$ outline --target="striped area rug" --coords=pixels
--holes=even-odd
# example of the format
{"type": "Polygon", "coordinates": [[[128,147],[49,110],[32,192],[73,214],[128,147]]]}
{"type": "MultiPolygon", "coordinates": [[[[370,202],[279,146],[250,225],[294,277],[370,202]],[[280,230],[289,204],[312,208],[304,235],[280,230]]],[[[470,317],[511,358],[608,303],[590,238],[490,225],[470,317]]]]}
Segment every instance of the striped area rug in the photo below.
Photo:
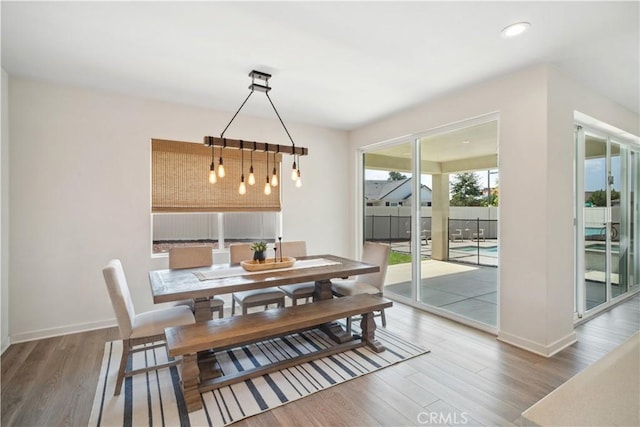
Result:
{"type": "MultiPolygon", "coordinates": [[[[428,351],[388,332],[383,328],[378,328],[375,336],[387,349],[381,353],[375,353],[366,347],[357,348],[252,379],[202,394],[204,409],[187,414],[180,390],[178,369],[174,367],[126,378],[120,396],[113,396],[117,370],[122,349],[120,340],[106,343],[102,366],[89,424],[91,426],[135,426],[150,425],[191,426],[223,426],[271,409],[343,382],[428,352],[428,351]]],[[[331,346],[332,342],[320,330],[312,330],[225,351],[216,355],[224,374],[229,374],[331,346]]],[[[166,347],[155,349],[136,353],[130,362],[136,368],[167,361],[166,347]]],[[[354,324],[354,334],[359,332],[354,324]]]]}

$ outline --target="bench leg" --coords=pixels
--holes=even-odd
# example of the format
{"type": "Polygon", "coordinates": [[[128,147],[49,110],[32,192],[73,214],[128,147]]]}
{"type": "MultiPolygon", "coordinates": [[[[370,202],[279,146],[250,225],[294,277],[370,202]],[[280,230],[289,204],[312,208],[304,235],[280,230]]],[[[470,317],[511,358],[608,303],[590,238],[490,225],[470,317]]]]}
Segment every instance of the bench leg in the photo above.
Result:
{"type": "Polygon", "coordinates": [[[200,373],[197,360],[197,354],[188,354],[183,356],[182,367],[181,371],[182,375],[182,387],[183,395],[188,412],[196,411],[202,408],[202,403],[200,393],[198,388],[199,384],[199,375],[200,373]]]}
{"type": "Polygon", "coordinates": [[[363,314],[361,322],[362,335],[362,339],[369,348],[378,353],[384,351],[385,351],[385,347],[378,341],[375,338],[376,322],[375,324],[374,316],[372,312],[363,314]]]}

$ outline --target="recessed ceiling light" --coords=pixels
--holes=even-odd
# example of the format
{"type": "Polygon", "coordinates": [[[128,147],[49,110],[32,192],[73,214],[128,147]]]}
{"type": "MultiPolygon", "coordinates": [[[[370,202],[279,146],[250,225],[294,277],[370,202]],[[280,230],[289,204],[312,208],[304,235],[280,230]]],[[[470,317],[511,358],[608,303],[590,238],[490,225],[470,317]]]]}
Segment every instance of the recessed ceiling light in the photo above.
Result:
{"type": "Polygon", "coordinates": [[[523,33],[529,29],[531,25],[529,22],[519,22],[510,25],[504,28],[501,32],[501,36],[504,38],[509,38],[517,36],[523,33]]]}
{"type": "Polygon", "coordinates": [[[469,140],[466,140],[462,141],[462,144],[468,144],[471,142],[469,140]]]}

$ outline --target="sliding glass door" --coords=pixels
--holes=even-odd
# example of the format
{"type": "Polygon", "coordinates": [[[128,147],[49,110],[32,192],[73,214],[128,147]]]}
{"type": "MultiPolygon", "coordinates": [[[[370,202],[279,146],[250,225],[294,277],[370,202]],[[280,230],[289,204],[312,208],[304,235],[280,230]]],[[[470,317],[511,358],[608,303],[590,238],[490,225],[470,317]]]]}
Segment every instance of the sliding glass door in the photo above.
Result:
{"type": "Polygon", "coordinates": [[[578,159],[576,172],[577,228],[577,265],[576,310],[579,316],[585,313],[606,307],[617,298],[637,289],[638,285],[638,233],[637,229],[638,209],[637,203],[638,183],[638,156],[637,147],[616,140],[608,135],[578,126],[576,132],[577,154],[578,159]]]}
{"type": "Polygon", "coordinates": [[[415,299],[415,288],[413,284],[414,271],[413,262],[414,258],[419,262],[423,254],[419,251],[414,250],[416,237],[412,205],[418,202],[414,192],[412,152],[415,146],[410,139],[391,143],[363,154],[364,175],[363,180],[363,197],[364,215],[363,230],[364,240],[385,243],[391,245],[391,250],[385,283],[385,293],[410,301],[415,299]]]}
{"type": "Polygon", "coordinates": [[[498,201],[497,158],[497,140],[498,124],[496,114],[453,125],[362,149],[362,165],[363,211],[362,234],[364,240],[388,243],[392,249],[383,292],[391,298],[492,332],[497,326],[498,300],[497,293],[498,261],[497,205],[498,201]],[[476,192],[461,202],[457,200],[451,201],[451,176],[472,176],[476,192]],[[454,240],[450,223],[459,224],[461,235],[454,240]],[[482,260],[492,258],[491,266],[478,262],[482,250],[482,260]],[[458,255],[452,256],[451,245],[458,249],[458,255]],[[464,260],[473,259],[473,266],[464,260]]]}

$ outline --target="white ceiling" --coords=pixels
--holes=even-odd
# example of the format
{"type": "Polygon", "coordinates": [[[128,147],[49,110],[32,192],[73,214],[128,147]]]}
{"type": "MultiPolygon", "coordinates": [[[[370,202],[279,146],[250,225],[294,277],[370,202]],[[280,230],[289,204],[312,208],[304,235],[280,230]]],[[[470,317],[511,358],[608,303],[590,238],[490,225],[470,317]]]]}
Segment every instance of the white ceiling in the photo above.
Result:
{"type": "MultiPolygon", "coordinates": [[[[420,146],[421,160],[421,170],[423,174],[464,172],[468,171],[494,169],[498,167],[497,161],[498,147],[498,124],[496,119],[488,122],[461,127],[422,137],[420,146]]],[[[365,156],[365,169],[372,170],[411,172],[412,168],[413,146],[410,138],[404,142],[398,141],[392,145],[370,151],[365,156]]]]}
{"type": "MultiPolygon", "coordinates": [[[[280,2],[2,2],[2,66],[9,74],[235,112],[248,93],[248,72],[255,69],[273,74],[271,97],[286,124],[292,121],[350,130],[451,91],[537,63],[549,62],[586,86],[639,113],[640,71],[639,2],[280,2]],[[515,39],[502,39],[498,32],[508,24],[528,20],[532,25],[530,31],[515,39]]],[[[265,97],[257,93],[247,104],[243,112],[273,118],[274,114],[265,97]]]]}

